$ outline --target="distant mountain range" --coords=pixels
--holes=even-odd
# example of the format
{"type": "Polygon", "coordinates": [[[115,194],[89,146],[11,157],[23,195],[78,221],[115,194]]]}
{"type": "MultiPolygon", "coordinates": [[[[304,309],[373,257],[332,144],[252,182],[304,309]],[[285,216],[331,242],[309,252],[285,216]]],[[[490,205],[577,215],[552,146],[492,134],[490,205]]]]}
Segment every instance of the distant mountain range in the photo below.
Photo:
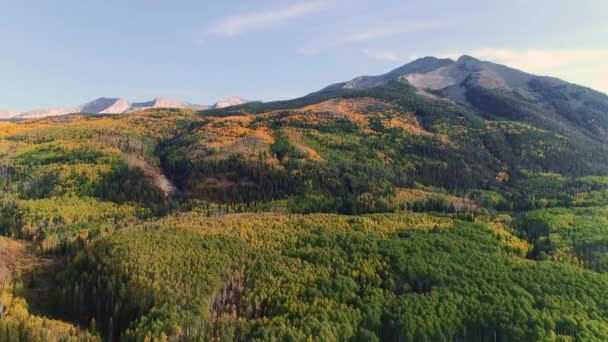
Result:
{"type": "Polygon", "coordinates": [[[237,96],[218,101],[212,105],[200,105],[168,98],[160,97],[150,101],[140,102],[132,102],[123,98],[110,98],[102,97],[84,104],[72,107],[67,107],[36,109],[26,112],[20,112],[12,110],[0,110],[0,119],[21,119],[38,118],[63,115],[76,113],[99,114],[120,114],[152,108],[173,108],[198,110],[215,109],[225,108],[231,106],[244,104],[249,102],[237,96]]]}

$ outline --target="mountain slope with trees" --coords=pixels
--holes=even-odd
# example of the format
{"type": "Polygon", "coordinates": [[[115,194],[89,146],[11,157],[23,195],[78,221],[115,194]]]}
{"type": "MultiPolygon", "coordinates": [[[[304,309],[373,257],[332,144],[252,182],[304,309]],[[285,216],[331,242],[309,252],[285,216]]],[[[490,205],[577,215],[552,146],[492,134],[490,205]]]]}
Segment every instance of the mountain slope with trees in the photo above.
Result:
{"type": "Polygon", "coordinates": [[[194,340],[465,341],[472,340],[531,341],[608,340],[606,219],[608,204],[608,95],[551,78],[540,77],[466,56],[456,60],[423,58],[381,76],[360,77],[293,100],[267,103],[256,102],[208,110],[152,108],[121,115],[77,114],[14,122],[0,122],[0,234],[28,248],[0,264],[3,281],[0,297],[0,340],[194,340]]]}

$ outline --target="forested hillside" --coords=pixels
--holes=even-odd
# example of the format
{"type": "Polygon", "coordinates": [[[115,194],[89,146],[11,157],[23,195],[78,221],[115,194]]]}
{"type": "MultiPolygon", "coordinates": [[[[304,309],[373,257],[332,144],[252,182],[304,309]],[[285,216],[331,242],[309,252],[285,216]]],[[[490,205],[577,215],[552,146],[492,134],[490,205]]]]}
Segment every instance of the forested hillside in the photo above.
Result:
{"type": "Polygon", "coordinates": [[[608,193],[607,96],[547,78],[510,78],[504,87],[487,86],[484,71],[508,72],[496,66],[483,65],[461,84],[465,102],[458,102],[454,85],[422,89],[423,76],[457,62],[426,59],[379,77],[353,80],[295,100],[272,103],[256,103],[200,112],[184,109],[152,109],[119,115],[73,115],[0,123],[0,337],[0,341],[196,341],[200,340],[279,341],[567,341],[608,340],[608,193]]]}

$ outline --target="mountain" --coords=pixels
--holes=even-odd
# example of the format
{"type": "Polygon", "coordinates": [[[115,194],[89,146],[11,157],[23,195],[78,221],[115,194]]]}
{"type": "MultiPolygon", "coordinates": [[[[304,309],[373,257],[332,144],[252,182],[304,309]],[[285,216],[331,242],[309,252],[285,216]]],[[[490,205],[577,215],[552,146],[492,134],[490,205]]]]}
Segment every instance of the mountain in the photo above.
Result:
{"type": "Polygon", "coordinates": [[[211,105],[211,109],[220,109],[244,104],[251,102],[236,96],[234,96],[229,98],[216,102],[212,107],[211,105]]]}
{"type": "Polygon", "coordinates": [[[446,99],[487,116],[492,116],[497,119],[514,119],[533,123],[541,127],[562,130],[574,128],[589,136],[604,140],[608,139],[608,96],[588,88],[568,83],[557,78],[538,76],[505,66],[481,60],[465,55],[454,61],[450,59],[439,59],[432,57],[421,58],[383,75],[377,76],[362,76],[349,81],[331,85],[321,90],[316,94],[329,94],[341,90],[364,90],[376,87],[387,87],[393,82],[399,82],[413,86],[419,93],[430,97],[446,99]]]}
{"type": "MultiPolygon", "coordinates": [[[[464,95],[467,87],[474,85],[492,89],[511,90],[529,89],[528,84],[531,80],[542,77],[532,75],[519,70],[485,61],[481,61],[473,57],[465,55],[455,61],[451,59],[440,59],[433,57],[423,57],[382,75],[376,76],[359,76],[350,81],[338,83],[324,88],[319,92],[326,92],[338,89],[348,89],[359,90],[388,85],[395,80],[410,84],[420,91],[433,95],[435,91],[444,90],[449,98],[461,104],[470,104],[464,95]]],[[[564,82],[556,79],[542,78],[556,82],[564,82]]]]}
{"type": "Polygon", "coordinates": [[[528,123],[540,129],[546,129],[563,133],[573,139],[590,140],[608,142],[608,95],[552,77],[538,76],[506,66],[479,60],[473,57],[465,55],[456,60],[431,57],[420,58],[382,75],[374,76],[360,76],[351,80],[330,85],[320,90],[297,99],[264,103],[255,102],[223,109],[217,107],[206,114],[211,115],[227,115],[242,112],[261,112],[271,110],[298,108],[332,98],[382,92],[394,100],[406,96],[411,97],[406,88],[413,90],[418,94],[430,100],[446,101],[472,112],[485,119],[498,120],[511,120],[528,123]]]}
{"type": "Polygon", "coordinates": [[[20,112],[13,110],[8,110],[0,109],[0,119],[9,119],[14,117],[21,113],[20,112]]]}
{"type": "Polygon", "coordinates": [[[191,341],[286,341],[608,341],[608,145],[605,135],[608,97],[587,88],[464,56],[456,60],[425,57],[382,75],[358,77],[293,100],[266,103],[229,100],[195,114],[185,102],[162,98],[136,104],[120,98],[102,98],[71,110],[105,113],[134,111],[127,115],[76,115],[0,123],[0,236],[0,301],[0,340],[19,340],[21,336],[37,336],[50,341],[191,341]]]}

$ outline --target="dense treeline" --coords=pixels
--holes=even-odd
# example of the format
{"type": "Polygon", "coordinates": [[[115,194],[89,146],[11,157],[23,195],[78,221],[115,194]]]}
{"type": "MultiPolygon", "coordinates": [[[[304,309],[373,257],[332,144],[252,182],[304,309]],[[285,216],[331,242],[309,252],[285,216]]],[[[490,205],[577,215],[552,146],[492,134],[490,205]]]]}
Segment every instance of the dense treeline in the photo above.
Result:
{"type": "Polygon", "coordinates": [[[488,223],[475,224],[446,218],[434,218],[420,214],[352,218],[324,215],[295,217],[263,216],[228,217],[217,220],[194,216],[182,216],[127,229],[98,241],[76,258],[63,277],[65,306],[107,324],[101,328],[108,335],[138,340],[146,336],[174,338],[205,338],[220,337],[225,340],[278,339],[307,340],[345,340],[349,339],[450,341],[457,340],[539,340],[570,337],[576,339],[608,338],[608,325],[599,317],[606,317],[608,278],[579,268],[545,262],[535,263],[520,259],[524,246],[513,249],[509,235],[500,234],[488,223]],[[555,307],[554,302],[570,304],[555,307]]]}

